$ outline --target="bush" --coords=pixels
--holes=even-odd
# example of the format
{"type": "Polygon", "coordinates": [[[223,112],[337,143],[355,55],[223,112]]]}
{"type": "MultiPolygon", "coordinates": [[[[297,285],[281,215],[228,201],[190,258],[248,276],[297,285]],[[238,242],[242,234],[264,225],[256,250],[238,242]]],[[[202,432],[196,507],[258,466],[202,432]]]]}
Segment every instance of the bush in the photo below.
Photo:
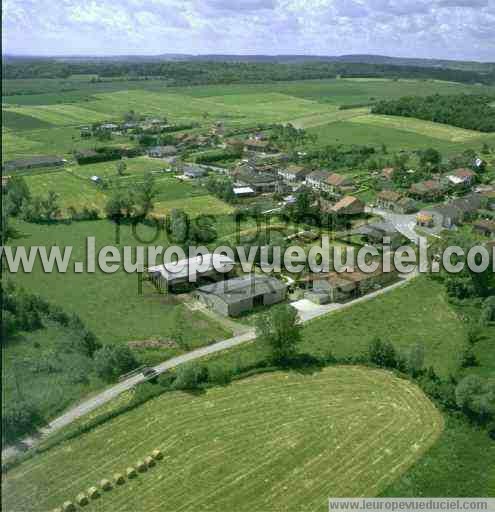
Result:
{"type": "Polygon", "coordinates": [[[202,388],[208,379],[208,368],[195,362],[192,363],[184,364],[177,369],[177,377],[174,384],[174,389],[190,390],[202,388]]]}
{"type": "Polygon", "coordinates": [[[2,411],[2,442],[8,442],[18,437],[29,433],[35,430],[37,426],[41,424],[42,420],[39,410],[35,405],[29,402],[22,400],[17,401],[11,400],[7,408],[2,411]]]}
{"type": "Polygon", "coordinates": [[[370,343],[368,351],[370,361],[378,366],[386,368],[393,368],[397,367],[397,355],[395,350],[393,346],[390,342],[385,341],[385,342],[378,338],[374,338],[370,343]]]}
{"type": "Polygon", "coordinates": [[[208,381],[213,384],[222,385],[220,386],[227,385],[231,382],[233,377],[233,373],[231,368],[221,363],[213,363],[208,368],[208,381]]]}
{"type": "Polygon", "coordinates": [[[121,345],[111,346],[113,345],[107,345],[93,353],[96,372],[100,377],[108,382],[115,381],[121,375],[130,371],[138,366],[137,362],[132,352],[127,346],[121,345]]]}

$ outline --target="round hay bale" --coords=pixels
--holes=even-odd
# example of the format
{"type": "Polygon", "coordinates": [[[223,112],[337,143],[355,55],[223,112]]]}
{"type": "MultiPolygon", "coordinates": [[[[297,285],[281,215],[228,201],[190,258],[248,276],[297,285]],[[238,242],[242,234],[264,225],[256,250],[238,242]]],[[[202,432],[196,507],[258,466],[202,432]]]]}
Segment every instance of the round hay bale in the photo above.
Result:
{"type": "Polygon", "coordinates": [[[101,487],[103,491],[110,491],[112,488],[112,483],[107,479],[102,479],[100,482],[100,487],[101,487]]]}
{"type": "Polygon", "coordinates": [[[152,455],[153,459],[157,460],[161,460],[163,458],[163,454],[162,453],[159,449],[155,449],[154,451],[153,449],[152,455]]]}
{"type": "Polygon", "coordinates": [[[58,507],[54,509],[53,510],[52,512],[63,512],[62,507],[58,507]]]}
{"type": "Polygon", "coordinates": [[[63,504],[62,508],[63,512],[74,512],[76,511],[76,507],[73,502],[69,501],[65,501],[63,504]]]}
{"type": "Polygon", "coordinates": [[[126,471],[127,477],[130,479],[135,478],[137,475],[135,468],[131,467],[128,467],[126,471]]]}
{"type": "Polygon", "coordinates": [[[76,500],[77,504],[81,506],[84,506],[88,504],[89,502],[89,500],[85,493],[81,493],[77,495],[76,500]]]}
{"type": "Polygon", "coordinates": [[[153,467],[156,464],[154,459],[152,457],[148,456],[144,459],[144,463],[149,467],[153,467]]]}
{"type": "Polygon", "coordinates": [[[100,495],[98,488],[93,486],[88,489],[87,493],[90,499],[97,499],[100,495]]]}
{"type": "Polygon", "coordinates": [[[136,464],[136,467],[137,471],[141,473],[146,471],[147,469],[147,468],[146,464],[142,461],[138,461],[136,464]]]}
{"type": "Polygon", "coordinates": [[[115,475],[114,473],[113,479],[116,485],[121,485],[125,483],[125,478],[122,474],[118,473],[116,473],[115,475]]]}

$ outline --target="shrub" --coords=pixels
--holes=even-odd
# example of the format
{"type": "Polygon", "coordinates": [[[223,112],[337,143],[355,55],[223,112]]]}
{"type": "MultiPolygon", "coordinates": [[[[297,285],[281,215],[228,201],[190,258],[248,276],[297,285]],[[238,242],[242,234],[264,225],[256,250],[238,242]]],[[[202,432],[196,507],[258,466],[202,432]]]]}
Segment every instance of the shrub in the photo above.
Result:
{"type": "Polygon", "coordinates": [[[378,338],[374,338],[370,343],[368,351],[370,361],[378,366],[386,368],[395,368],[397,365],[397,355],[395,350],[393,346],[390,342],[385,341],[385,342],[378,338]]]}
{"type": "Polygon", "coordinates": [[[231,368],[220,363],[211,364],[208,368],[208,381],[213,384],[222,385],[227,385],[232,381],[233,373],[231,368]]]}
{"type": "Polygon", "coordinates": [[[189,390],[201,388],[208,381],[208,369],[204,366],[194,362],[179,366],[177,370],[177,377],[174,384],[174,388],[177,389],[189,390]]]}
{"type": "Polygon", "coordinates": [[[35,405],[30,402],[19,400],[10,400],[7,408],[2,411],[2,441],[9,441],[35,430],[42,422],[42,418],[38,409],[35,405]]]}
{"type": "Polygon", "coordinates": [[[109,382],[114,381],[121,375],[137,367],[138,364],[132,352],[127,346],[121,345],[111,346],[113,345],[107,345],[95,352],[94,357],[95,368],[98,375],[103,379],[109,382]]]}

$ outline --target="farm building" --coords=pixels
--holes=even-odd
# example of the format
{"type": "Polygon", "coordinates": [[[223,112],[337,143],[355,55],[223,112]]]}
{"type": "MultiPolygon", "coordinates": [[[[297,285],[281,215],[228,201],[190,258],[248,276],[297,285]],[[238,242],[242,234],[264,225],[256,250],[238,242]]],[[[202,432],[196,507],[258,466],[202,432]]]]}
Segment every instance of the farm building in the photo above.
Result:
{"type": "Polygon", "coordinates": [[[249,197],[255,195],[255,191],[251,187],[245,186],[243,187],[235,187],[233,188],[233,192],[236,197],[249,197]]]}
{"type": "Polygon", "coordinates": [[[460,198],[456,199],[448,203],[434,207],[429,208],[420,212],[417,217],[417,224],[426,227],[440,226],[444,228],[449,229],[457,225],[461,224],[467,220],[471,219],[482,206],[484,202],[483,198],[480,194],[472,193],[460,198]]]}
{"type": "Polygon", "coordinates": [[[365,210],[365,203],[358,198],[351,196],[345,196],[334,205],[331,210],[334,213],[342,215],[356,215],[363,214],[365,210]]]}
{"type": "Polygon", "coordinates": [[[392,180],[396,171],[396,169],[392,167],[388,167],[383,169],[381,174],[383,178],[390,181],[391,180],[392,180]]]}
{"type": "Polygon", "coordinates": [[[64,165],[66,162],[66,160],[60,157],[56,156],[37,156],[29,158],[13,160],[4,162],[1,169],[5,172],[10,172],[18,170],[22,170],[39,168],[48,167],[56,167],[64,165]]]}
{"type": "Polygon", "coordinates": [[[335,173],[328,176],[322,188],[323,190],[332,194],[345,194],[353,189],[353,182],[351,178],[335,173]]]}
{"type": "Polygon", "coordinates": [[[474,183],[476,179],[476,173],[469,169],[461,168],[455,170],[452,174],[447,175],[447,179],[450,185],[457,188],[466,188],[471,187],[474,183]]]}
{"type": "Polygon", "coordinates": [[[487,220],[481,220],[473,223],[473,228],[476,232],[488,237],[491,236],[491,237],[495,236],[495,221],[487,220]]]}
{"type": "Polygon", "coordinates": [[[176,147],[171,145],[166,145],[168,146],[158,146],[150,148],[147,152],[148,156],[154,158],[161,158],[166,157],[173,156],[177,154],[177,149],[176,147]]]}
{"type": "Polygon", "coordinates": [[[242,166],[233,170],[231,174],[237,181],[253,189],[257,193],[264,193],[273,192],[277,189],[278,183],[278,178],[271,173],[261,172],[257,172],[246,166],[242,166]]]}
{"type": "Polygon", "coordinates": [[[188,283],[193,283],[205,279],[214,281],[223,277],[231,271],[235,263],[232,259],[225,255],[210,253],[202,256],[172,262],[150,267],[147,270],[148,275],[157,288],[164,290],[169,290],[173,291],[174,287],[188,283]]]}
{"type": "Polygon", "coordinates": [[[445,185],[441,181],[437,180],[428,180],[416,183],[411,186],[410,190],[410,194],[419,198],[424,199],[433,199],[437,198],[443,194],[446,190],[445,185]]]}
{"type": "Polygon", "coordinates": [[[378,194],[377,199],[377,207],[400,214],[408,214],[416,211],[416,205],[415,201],[410,198],[406,198],[399,193],[395,191],[388,190],[384,190],[378,194]]]}
{"type": "Polygon", "coordinates": [[[312,172],[306,176],[306,180],[305,181],[306,185],[314,190],[322,190],[325,186],[326,180],[329,175],[326,171],[317,170],[312,172]]]}
{"type": "Polygon", "coordinates": [[[279,169],[278,174],[285,182],[290,184],[304,181],[305,177],[310,172],[302,166],[291,165],[286,168],[279,169]]]}
{"type": "Polygon", "coordinates": [[[287,285],[276,278],[265,276],[252,275],[235,278],[200,287],[197,291],[197,295],[200,300],[215,311],[225,316],[238,316],[253,309],[254,307],[263,305],[266,306],[281,302],[286,299],[287,285]]]}
{"type": "Polygon", "coordinates": [[[401,234],[397,230],[393,224],[385,222],[377,222],[373,223],[365,224],[352,231],[351,234],[360,236],[369,244],[379,246],[385,244],[385,239],[389,239],[391,247],[397,247],[401,245],[403,238],[401,234]]]}
{"type": "Polygon", "coordinates": [[[207,173],[206,169],[196,165],[187,165],[183,167],[183,175],[188,178],[193,179],[201,178],[202,177],[207,173]]]}
{"type": "Polygon", "coordinates": [[[268,141],[264,141],[255,139],[248,139],[244,144],[244,149],[249,152],[268,153],[274,151],[271,145],[268,141]]]}
{"type": "Polygon", "coordinates": [[[119,128],[120,127],[116,124],[112,123],[103,123],[105,124],[101,124],[99,128],[103,130],[112,131],[118,130],[119,128]]]}
{"type": "Polygon", "coordinates": [[[332,272],[320,274],[310,274],[301,279],[300,284],[308,291],[305,295],[308,299],[319,303],[332,302],[341,302],[367,293],[371,291],[388,285],[397,280],[399,276],[397,269],[392,266],[389,272],[385,272],[380,265],[375,271],[366,273],[356,269],[351,272],[332,272]]]}

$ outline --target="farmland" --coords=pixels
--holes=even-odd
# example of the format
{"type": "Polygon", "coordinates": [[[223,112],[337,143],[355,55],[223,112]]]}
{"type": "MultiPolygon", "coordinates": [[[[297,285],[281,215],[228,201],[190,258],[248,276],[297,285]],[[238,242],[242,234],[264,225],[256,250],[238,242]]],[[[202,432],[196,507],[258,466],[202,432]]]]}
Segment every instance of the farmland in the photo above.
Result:
{"type": "MultiPolygon", "coordinates": [[[[192,293],[162,294],[135,273],[75,272],[74,261],[86,261],[86,237],[96,237],[96,251],[107,245],[125,247],[167,246],[172,238],[166,234],[190,225],[181,217],[154,225],[152,221],[182,209],[194,226],[198,216],[208,214],[214,226],[184,239],[184,246],[235,243],[236,227],[246,236],[240,243],[253,244],[258,227],[251,214],[273,209],[283,212],[276,220],[292,226],[276,236],[314,228],[303,219],[306,212],[321,214],[337,197],[282,181],[279,170],[294,164],[353,177],[352,193],[369,203],[390,186],[407,195],[409,184],[384,179],[380,170],[405,158],[412,174],[441,172],[422,162],[427,149],[437,149],[443,166],[474,166],[475,155],[487,160],[480,182],[489,184],[495,135],[412,118],[369,114],[373,104],[382,99],[460,93],[493,94],[495,87],[423,80],[339,79],[255,84],[167,87],[167,80],[101,81],[88,74],[61,80],[15,80],[4,82],[8,95],[4,97],[3,160],[40,155],[58,155],[68,160],[61,167],[17,171],[30,193],[9,220],[12,246],[73,247],[68,272],[45,273],[37,260],[33,271],[7,275],[18,285],[79,318],[109,350],[129,346],[137,364],[151,365],[231,336],[237,331],[252,327],[260,312],[273,311],[255,300],[237,325],[203,309],[192,293]],[[250,197],[237,198],[235,188],[250,185],[250,171],[269,174],[275,183],[248,191],[250,197]],[[29,216],[51,191],[56,194],[54,213],[29,216]],[[84,164],[77,152],[87,148],[86,162],[108,161],[84,164]],[[207,166],[195,167],[196,161],[215,165],[198,178],[207,166]],[[235,226],[233,212],[238,213],[243,225],[235,226]],[[108,121],[119,126],[91,126],[108,121]]],[[[197,368],[206,371],[209,387],[188,393],[171,390],[82,434],[72,425],[77,435],[9,471],[2,487],[8,512],[49,510],[160,448],[166,457],[158,466],[91,502],[87,510],[325,510],[329,495],[451,495],[462,475],[441,462],[453,450],[482,494],[491,482],[479,477],[485,466],[475,467],[459,449],[473,439],[472,454],[486,451],[488,433],[452,419],[463,414],[454,397],[457,383],[467,375],[493,376],[493,321],[481,327],[478,341],[472,342],[468,315],[478,321],[479,314],[454,306],[440,280],[418,277],[397,289],[304,324],[295,358],[279,367],[262,338],[201,361],[197,368]],[[395,363],[383,366],[370,356],[370,344],[377,339],[392,348],[395,363]],[[210,364],[217,364],[235,381],[220,388],[208,372],[210,364]],[[408,366],[411,353],[416,346],[423,350],[418,374],[408,366]],[[422,376],[433,385],[445,385],[440,398],[423,385],[422,376]],[[442,410],[442,415],[414,383],[414,379],[442,410]],[[376,369],[374,365],[397,369],[397,375],[376,369]]],[[[45,315],[37,331],[20,331],[3,349],[5,370],[1,384],[10,400],[29,395],[47,420],[108,384],[89,356],[83,361],[60,359],[61,373],[42,365],[56,355],[58,344],[72,333],[45,315]],[[17,378],[23,368],[29,373],[19,387],[17,378]]],[[[138,387],[105,406],[112,411],[162,382],[138,387]]],[[[367,293],[366,284],[353,290],[342,302],[367,293]]],[[[291,299],[304,296],[303,286],[290,290],[291,299]]],[[[6,180],[5,195],[20,183],[6,180]]],[[[372,220],[361,208],[357,222],[372,220]]],[[[103,410],[80,420],[83,426],[103,410]]]]}
{"type": "MultiPolygon", "coordinates": [[[[57,95],[44,90],[49,88],[42,80],[24,81],[13,80],[4,82],[5,90],[10,94],[4,97],[3,111],[6,119],[4,130],[4,159],[36,154],[67,154],[76,149],[94,146],[94,142],[80,140],[77,126],[120,118],[131,109],[143,115],[165,115],[173,122],[197,122],[201,125],[210,123],[212,119],[222,119],[228,127],[246,126],[258,123],[291,122],[300,127],[308,128],[318,136],[320,145],[337,141],[343,144],[364,143],[374,145],[379,140],[394,149],[414,149],[436,145],[450,154],[465,147],[478,147],[484,141],[493,142],[493,136],[415,120],[368,115],[365,106],[380,100],[412,95],[476,93],[481,94],[493,92],[493,88],[486,86],[472,86],[434,81],[400,80],[363,80],[341,79],[242,85],[220,85],[166,88],[160,81],[95,83],[84,80],[68,80],[71,90],[57,95]],[[32,82],[31,91],[41,93],[16,95],[16,90],[30,87],[28,82],[32,82]],[[341,105],[347,106],[345,110],[338,110],[341,105]]],[[[115,143],[128,143],[125,137],[120,137],[115,143]]]]}
{"type": "Polygon", "coordinates": [[[165,394],[73,441],[63,444],[10,472],[2,484],[5,511],[35,511],[51,509],[116,471],[120,472],[158,447],[165,456],[156,466],[91,503],[87,510],[197,510],[198,506],[205,510],[266,510],[275,504],[283,510],[326,510],[328,496],[376,495],[401,474],[433,444],[442,430],[442,417],[417,387],[386,372],[353,367],[333,367],[314,374],[284,373],[267,374],[236,382],[227,387],[212,388],[202,395],[192,395],[176,392],[165,394]],[[377,465],[377,449],[381,453],[377,465]]]}
{"type": "MultiPolygon", "coordinates": [[[[106,274],[98,270],[95,274],[89,273],[75,273],[72,263],[66,273],[44,273],[40,266],[36,265],[32,273],[17,273],[14,280],[30,291],[39,293],[55,304],[64,305],[65,310],[77,312],[94,332],[107,342],[115,343],[154,338],[169,339],[174,328],[175,313],[180,310],[184,320],[191,319],[192,315],[183,305],[157,293],[151,285],[144,283],[143,295],[139,295],[138,276],[121,271],[113,274],[106,274]]],[[[116,232],[113,223],[106,221],[91,221],[55,225],[34,225],[26,223],[15,224],[21,235],[15,241],[15,245],[60,245],[73,247],[71,260],[85,261],[85,237],[95,236],[97,248],[115,243],[116,232]]],[[[192,347],[227,337],[230,334],[219,325],[195,312],[195,325],[190,321],[184,321],[182,327],[192,347]]],[[[120,246],[135,246],[140,243],[133,236],[130,226],[123,226],[120,230],[120,246]]],[[[152,238],[155,231],[142,225],[139,229],[139,236],[152,238]]],[[[178,353],[178,349],[169,349],[158,356],[164,359],[178,353]]],[[[165,237],[152,243],[154,245],[165,244],[165,237]]],[[[151,359],[157,356],[152,350],[148,354],[151,359]]]]}

